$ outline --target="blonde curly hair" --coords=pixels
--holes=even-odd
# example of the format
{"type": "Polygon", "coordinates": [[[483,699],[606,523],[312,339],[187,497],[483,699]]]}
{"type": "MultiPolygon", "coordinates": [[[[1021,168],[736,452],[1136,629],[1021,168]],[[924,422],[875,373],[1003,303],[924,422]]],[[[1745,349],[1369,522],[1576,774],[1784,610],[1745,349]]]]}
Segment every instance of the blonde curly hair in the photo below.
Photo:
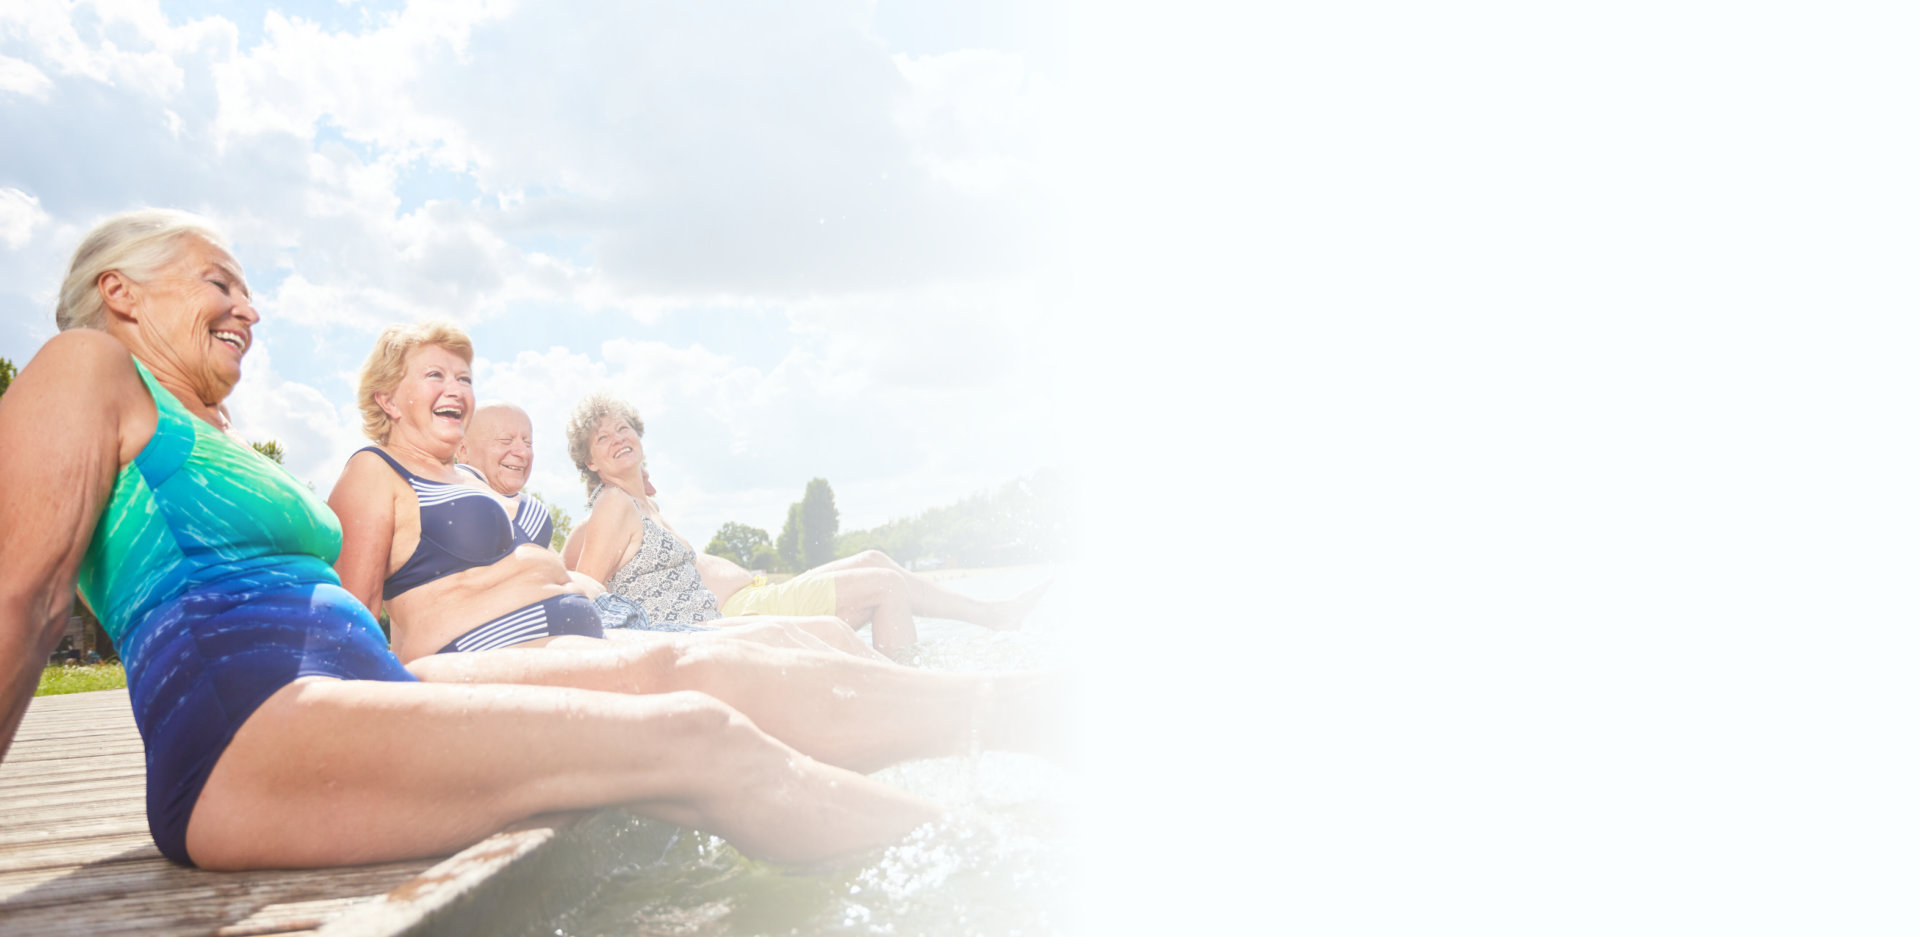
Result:
{"type": "Polygon", "coordinates": [[[462,330],[447,320],[434,320],[425,322],[390,326],[382,332],[360,371],[357,394],[357,400],[363,419],[363,434],[377,443],[386,444],[395,421],[375,401],[375,393],[393,393],[404,376],[408,356],[416,349],[430,345],[446,348],[471,366],[473,351],[471,340],[462,330]]]}

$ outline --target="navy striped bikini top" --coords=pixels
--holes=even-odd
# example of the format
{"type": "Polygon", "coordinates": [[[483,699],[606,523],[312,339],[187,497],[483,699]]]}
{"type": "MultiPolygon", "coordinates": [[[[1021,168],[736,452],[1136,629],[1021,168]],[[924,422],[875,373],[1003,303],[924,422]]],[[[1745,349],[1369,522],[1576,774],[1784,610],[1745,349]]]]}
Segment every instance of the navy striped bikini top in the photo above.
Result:
{"type": "Polygon", "coordinates": [[[459,466],[475,476],[481,487],[430,480],[410,472],[383,450],[370,446],[360,451],[376,453],[410,484],[418,499],[420,512],[420,542],[405,564],[384,581],[382,596],[387,601],[421,585],[472,568],[489,565],[511,554],[518,544],[532,541],[510,520],[504,507],[484,488],[485,483],[471,467],[459,466]]]}
{"type": "MultiPolygon", "coordinates": [[[[551,510],[542,502],[523,490],[519,497],[519,507],[514,519],[517,537],[523,542],[528,542],[550,549],[555,528],[551,510]]],[[[460,467],[476,471],[464,465],[460,467]]]]}

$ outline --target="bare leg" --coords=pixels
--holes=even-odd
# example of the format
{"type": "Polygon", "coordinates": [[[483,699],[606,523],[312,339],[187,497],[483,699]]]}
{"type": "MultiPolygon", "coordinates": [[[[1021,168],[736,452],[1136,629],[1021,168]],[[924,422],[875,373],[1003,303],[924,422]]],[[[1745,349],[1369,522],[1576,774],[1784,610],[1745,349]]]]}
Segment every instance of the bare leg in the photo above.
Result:
{"type": "MultiPolygon", "coordinates": [[[[666,632],[641,629],[617,629],[606,632],[605,637],[608,641],[653,644],[665,641],[748,640],[779,647],[842,652],[865,658],[881,660],[887,659],[867,645],[845,621],[829,616],[798,617],[784,616],[742,616],[712,620],[708,624],[720,630],[705,632],[666,632]]],[[[527,643],[523,646],[575,647],[590,648],[598,646],[593,639],[575,636],[560,636],[527,643]]]]}
{"type": "Polygon", "coordinates": [[[606,642],[596,647],[558,646],[433,655],[410,662],[409,669],[423,680],[458,683],[507,683],[578,687],[634,694],[695,690],[734,707],[773,737],[821,761],[860,771],[874,770],[902,760],[967,752],[976,741],[983,747],[1053,753],[1063,740],[1062,677],[1051,673],[964,674],[923,671],[834,652],[789,649],[748,641],[717,641],[676,634],[659,643],[606,642]]]}
{"type": "MultiPolygon", "coordinates": [[[[859,616],[890,601],[903,603],[913,615],[961,620],[1001,630],[1017,628],[1052,583],[1045,583],[1010,599],[994,601],[980,600],[961,594],[926,577],[906,570],[881,551],[869,550],[810,569],[801,576],[826,575],[834,576],[840,616],[856,627],[871,619],[859,616]]],[[[880,643],[876,616],[876,644],[880,643]]],[[[909,632],[906,644],[913,639],[909,632]]]]}
{"type": "Polygon", "coordinates": [[[814,762],[770,738],[737,712],[699,693],[639,697],[549,687],[453,686],[305,678],[277,691],[241,727],[213,771],[190,820],[186,846],[197,864],[222,869],[342,865],[439,854],[478,840],[507,823],[543,811],[631,803],[647,815],[720,834],[747,854],[782,862],[826,858],[886,843],[936,815],[932,805],[853,773],[814,762]]]}
{"type": "Polygon", "coordinates": [[[917,631],[905,584],[900,574],[880,569],[848,569],[823,573],[833,579],[835,588],[836,613],[854,627],[871,623],[874,647],[890,657],[897,656],[917,642],[917,631]]]}
{"type": "Polygon", "coordinates": [[[834,616],[740,616],[717,619],[707,623],[712,626],[734,630],[729,632],[770,643],[792,646],[812,646],[822,649],[831,649],[871,659],[886,659],[858,636],[848,622],[834,616]],[[807,635],[815,639],[812,645],[794,643],[783,636],[796,633],[807,635]]]}

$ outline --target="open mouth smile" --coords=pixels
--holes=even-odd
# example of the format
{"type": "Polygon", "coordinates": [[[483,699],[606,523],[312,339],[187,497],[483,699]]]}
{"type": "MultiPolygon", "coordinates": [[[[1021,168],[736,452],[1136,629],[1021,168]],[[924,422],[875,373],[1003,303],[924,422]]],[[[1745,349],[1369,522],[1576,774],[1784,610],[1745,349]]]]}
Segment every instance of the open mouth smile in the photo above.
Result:
{"type": "Polygon", "coordinates": [[[242,332],[230,330],[215,330],[211,333],[215,339],[230,345],[244,355],[250,344],[249,336],[242,332]]]}

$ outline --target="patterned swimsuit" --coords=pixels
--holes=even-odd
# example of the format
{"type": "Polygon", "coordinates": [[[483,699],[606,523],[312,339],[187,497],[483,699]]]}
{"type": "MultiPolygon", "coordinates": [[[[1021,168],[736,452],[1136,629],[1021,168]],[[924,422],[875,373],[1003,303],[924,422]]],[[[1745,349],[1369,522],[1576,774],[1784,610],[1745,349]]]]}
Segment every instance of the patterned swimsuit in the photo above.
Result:
{"type": "MultiPolygon", "coordinates": [[[[658,625],[679,625],[698,624],[722,617],[716,596],[705,587],[695,567],[695,554],[687,545],[651,518],[642,514],[643,541],[635,555],[609,578],[607,589],[640,603],[650,621],[658,625]]],[[[603,487],[594,493],[596,498],[607,490],[603,487]]]]}

